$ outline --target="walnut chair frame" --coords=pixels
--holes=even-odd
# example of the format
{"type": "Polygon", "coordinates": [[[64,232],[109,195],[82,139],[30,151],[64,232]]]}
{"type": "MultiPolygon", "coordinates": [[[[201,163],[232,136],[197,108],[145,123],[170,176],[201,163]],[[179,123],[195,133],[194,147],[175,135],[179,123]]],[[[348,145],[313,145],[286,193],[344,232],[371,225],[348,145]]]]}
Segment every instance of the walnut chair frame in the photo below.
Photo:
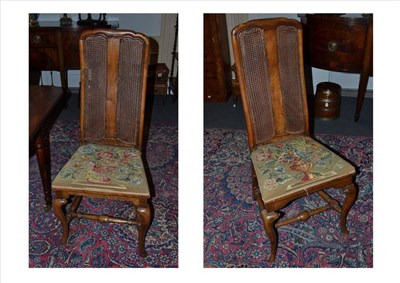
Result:
{"type": "MultiPolygon", "coordinates": [[[[85,145],[92,144],[127,150],[137,150],[140,156],[142,151],[146,87],[146,82],[148,67],[150,41],[145,35],[125,30],[93,29],[82,33],[79,41],[81,73],[81,112],[80,116],[81,136],[81,142],[85,145]]],[[[66,244],[69,233],[69,223],[74,217],[94,220],[113,223],[138,225],[138,243],[140,256],[145,257],[147,254],[145,250],[145,237],[151,221],[150,194],[147,185],[147,180],[144,173],[144,188],[136,191],[135,186],[131,189],[117,189],[100,184],[90,183],[76,185],[72,179],[66,183],[60,176],[66,165],[53,182],[52,188],[55,192],[56,196],[53,202],[54,212],[61,222],[63,230],[61,244],[66,244]],[[135,207],[136,215],[136,220],[129,220],[103,215],[84,214],[77,211],[82,197],[104,198],[129,201],[135,207]],[[65,206],[73,195],[72,203],[66,212],[65,206]]]]}
{"type": "MultiPolygon", "coordinates": [[[[307,137],[317,148],[319,143],[309,137],[308,114],[303,62],[303,52],[302,25],[297,20],[282,18],[253,20],[236,26],[232,31],[232,41],[235,61],[246,123],[250,152],[253,153],[257,148],[271,144],[284,143],[291,139],[307,137]]],[[[357,188],[353,181],[356,173],[354,167],[346,162],[348,170],[344,173],[335,175],[292,190],[287,189],[281,194],[271,196],[259,186],[260,175],[257,176],[253,158],[252,165],[253,195],[258,204],[265,231],[269,239],[271,247],[269,262],[275,262],[278,244],[276,228],[301,220],[305,220],[314,215],[332,208],[340,213],[340,225],[342,233],[349,234],[346,223],[348,213],[356,199],[357,193],[357,188]],[[296,199],[307,196],[314,193],[318,194],[328,205],[309,211],[302,212],[295,217],[277,222],[281,215],[280,210],[296,199]],[[329,188],[343,189],[346,196],[342,205],[323,190],[329,188]]]]}

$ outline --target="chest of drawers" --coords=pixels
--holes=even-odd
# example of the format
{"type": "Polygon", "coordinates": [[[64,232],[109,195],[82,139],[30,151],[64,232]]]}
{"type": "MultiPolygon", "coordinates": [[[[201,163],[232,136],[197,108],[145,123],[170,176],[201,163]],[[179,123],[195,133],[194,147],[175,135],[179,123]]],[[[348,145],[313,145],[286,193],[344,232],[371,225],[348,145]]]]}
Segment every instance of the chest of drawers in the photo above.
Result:
{"type": "MultiPolygon", "coordinates": [[[[60,72],[61,81],[61,85],[64,90],[68,89],[67,70],[77,70],[80,68],[79,59],[79,38],[82,31],[94,28],[90,26],[70,26],[66,27],[56,26],[39,26],[37,27],[30,27],[29,32],[29,67],[30,71],[48,71],[52,70],[60,72]]],[[[110,28],[112,26],[106,26],[106,28],[110,28]]]]}
{"type": "Polygon", "coordinates": [[[373,34],[372,15],[363,17],[353,17],[333,15],[314,15],[309,14],[300,16],[304,29],[304,42],[305,60],[307,64],[313,67],[340,72],[359,73],[360,77],[356,107],[355,120],[359,120],[362,104],[365,94],[369,76],[373,74],[372,53],[372,38],[373,34]]]}
{"type": "Polygon", "coordinates": [[[232,85],[231,80],[231,67],[229,53],[229,46],[225,14],[204,14],[204,101],[211,102],[226,102],[231,94],[231,89],[232,85]]]}

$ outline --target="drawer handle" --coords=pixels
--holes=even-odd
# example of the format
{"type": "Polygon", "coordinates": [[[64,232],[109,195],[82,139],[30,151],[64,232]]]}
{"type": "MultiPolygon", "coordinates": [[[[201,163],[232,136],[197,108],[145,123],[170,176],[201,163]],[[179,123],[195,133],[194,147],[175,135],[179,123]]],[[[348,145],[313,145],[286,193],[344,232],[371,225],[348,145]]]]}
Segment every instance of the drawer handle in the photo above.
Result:
{"type": "Polygon", "coordinates": [[[39,43],[43,40],[42,39],[40,35],[35,35],[33,39],[34,43],[38,44],[39,43]]]}
{"type": "Polygon", "coordinates": [[[336,51],[337,49],[337,42],[335,41],[330,41],[328,44],[328,50],[332,52],[336,51]]]}

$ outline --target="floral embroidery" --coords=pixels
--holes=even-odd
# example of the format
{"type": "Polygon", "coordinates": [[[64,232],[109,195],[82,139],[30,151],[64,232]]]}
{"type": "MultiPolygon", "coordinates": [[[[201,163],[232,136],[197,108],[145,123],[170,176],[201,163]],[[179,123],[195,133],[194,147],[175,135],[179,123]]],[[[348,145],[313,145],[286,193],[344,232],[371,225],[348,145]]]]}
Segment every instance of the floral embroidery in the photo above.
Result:
{"type": "Polygon", "coordinates": [[[349,164],[319,143],[308,137],[300,137],[287,141],[274,144],[268,144],[257,148],[252,152],[251,157],[254,166],[261,190],[272,192],[273,191],[280,191],[282,194],[285,190],[296,188],[321,179],[327,178],[341,174],[354,172],[354,168],[349,164]]]}
{"type": "Polygon", "coordinates": [[[110,184],[112,182],[111,178],[102,176],[95,174],[93,174],[89,172],[87,172],[86,175],[86,179],[89,183],[93,183],[110,184]]]}
{"type": "Polygon", "coordinates": [[[263,188],[267,190],[274,190],[278,185],[277,180],[273,179],[266,179],[263,185],[263,188]]]}
{"type": "Polygon", "coordinates": [[[145,179],[145,175],[143,165],[141,159],[141,153],[137,149],[118,147],[88,144],[80,147],[70,160],[59,173],[59,178],[64,179],[69,179],[79,181],[85,181],[91,183],[107,184],[120,183],[124,183],[134,185],[141,185],[145,179]]]}

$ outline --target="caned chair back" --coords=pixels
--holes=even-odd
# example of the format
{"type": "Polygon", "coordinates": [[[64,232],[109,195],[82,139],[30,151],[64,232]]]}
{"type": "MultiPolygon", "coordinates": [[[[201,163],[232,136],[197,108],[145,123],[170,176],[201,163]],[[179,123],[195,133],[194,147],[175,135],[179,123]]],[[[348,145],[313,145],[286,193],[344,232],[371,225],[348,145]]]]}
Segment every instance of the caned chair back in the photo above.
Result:
{"type": "Polygon", "coordinates": [[[303,67],[302,30],[301,24],[296,20],[281,18],[275,19],[255,20],[236,26],[232,32],[233,47],[236,67],[247,127],[250,150],[257,145],[281,140],[292,135],[301,135],[308,134],[308,117],[307,102],[303,67]]]}
{"type": "Polygon", "coordinates": [[[118,146],[127,146],[141,149],[143,137],[144,116],[146,85],[150,42],[148,38],[142,34],[121,30],[96,29],[83,32],[80,38],[81,90],[81,138],[83,143],[97,143],[118,146]]]}

